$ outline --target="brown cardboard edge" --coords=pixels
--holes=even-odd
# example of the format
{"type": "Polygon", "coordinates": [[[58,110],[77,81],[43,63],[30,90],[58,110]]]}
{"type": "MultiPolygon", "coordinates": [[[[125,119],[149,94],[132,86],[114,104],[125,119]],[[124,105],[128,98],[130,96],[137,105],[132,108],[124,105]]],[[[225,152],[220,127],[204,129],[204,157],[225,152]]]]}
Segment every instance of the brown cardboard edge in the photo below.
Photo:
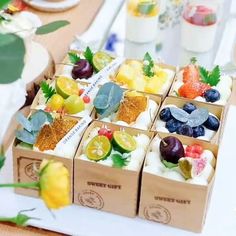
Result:
{"type": "MultiPolygon", "coordinates": [[[[202,103],[194,100],[178,98],[179,97],[167,97],[163,102],[155,119],[152,126],[151,131],[158,132],[159,134],[159,131],[157,131],[155,126],[158,121],[159,116],[161,111],[166,105],[173,104],[177,106],[178,107],[182,107],[185,103],[190,102],[196,105],[197,107],[206,108],[210,111],[209,112],[217,116],[220,121],[220,126],[218,130],[211,140],[207,141],[212,143],[219,144],[220,137],[221,131],[223,125],[224,119],[224,107],[216,105],[206,103],[202,103]]],[[[177,136],[181,136],[182,138],[182,134],[177,136]]],[[[172,135],[170,132],[169,135],[172,135]]],[[[198,139],[196,140],[200,140],[202,139],[198,139]]]]}

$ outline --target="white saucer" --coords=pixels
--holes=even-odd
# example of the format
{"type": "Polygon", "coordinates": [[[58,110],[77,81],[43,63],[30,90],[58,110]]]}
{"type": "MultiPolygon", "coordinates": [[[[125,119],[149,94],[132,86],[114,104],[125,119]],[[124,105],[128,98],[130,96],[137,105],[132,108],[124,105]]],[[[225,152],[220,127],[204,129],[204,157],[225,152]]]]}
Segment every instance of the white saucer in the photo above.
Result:
{"type": "Polygon", "coordinates": [[[23,0],[24,2],[33,8],[41,11],[50,12],[59,12],[67,10],[77,5],[80,1],[81,0],[68,0],[56,2],[52,2],[41,0],[23,0]]]}

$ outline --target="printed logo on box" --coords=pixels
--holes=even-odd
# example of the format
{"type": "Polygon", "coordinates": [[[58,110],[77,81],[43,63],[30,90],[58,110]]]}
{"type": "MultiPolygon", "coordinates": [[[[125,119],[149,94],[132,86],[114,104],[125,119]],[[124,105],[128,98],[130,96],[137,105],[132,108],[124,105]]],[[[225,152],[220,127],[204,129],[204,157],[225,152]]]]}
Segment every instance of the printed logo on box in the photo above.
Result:
{"type": "Polygon", "coordinates": [[[85,190],[80,193],[79,192],[78,199],[79,203],[83,206],[84,206],[97,209],[99,210],[103,208],[104,206],[104,201],[102,197],[96,192],[92,190],[85,190]]]}
{"type": "Polygon", "coordinates": [[[39,180],[38,179],[38,172],[40,165],[41,162],[33,162],[29,164],[28,164],[24,167],[24,171],[26,176],[35,181],[39,180]]]}
{"type": "Polygon", "coordinates": [[[171,215],[168,209],[160,205],[151,205],[144,208],[144,215],[147,220],[155,221],[160,223],[167,224],[169,223],[171,219],[171,215]]]}

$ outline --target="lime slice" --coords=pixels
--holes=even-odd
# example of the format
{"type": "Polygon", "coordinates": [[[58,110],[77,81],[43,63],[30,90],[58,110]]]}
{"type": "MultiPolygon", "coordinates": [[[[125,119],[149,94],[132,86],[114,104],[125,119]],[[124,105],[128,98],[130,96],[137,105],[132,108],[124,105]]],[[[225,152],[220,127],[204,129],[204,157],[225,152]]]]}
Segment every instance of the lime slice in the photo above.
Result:
{"type": "Polygon", "coordinates": [[[78,95],[79,89],[78,84],[73,80],[66,77],[61,76],[56,79],[56,92],[64,98],[68,98],[71,95],[78,95]]]}
{"type": "Polygon", "coordinates": [[[143,2],[139,3],[137,7],[139,12],[142,14],[146,15],[150,14],[150,13],[154,8],[156,4],[155,2],[151,1],[149,2],[143,2]]]}
{"type": "Polygon", "coordinates": [[[105,67],[112,61],[112,57],[106,53],[104,52],[98,51],[100,52],[96,52],[93,57],[93,62],[92,60],[94,68],[97,72],[101,70],[105,67]]]}
{"type": "Polygon", "coordinates": [[[112,139],[114,149],[122,153],[128,153],[136,149],[136,142],[134,138],[130,135],[124,131],[115,131],[113,134],[113,141],[112,139]]]}
{"type": "Polygon", "coordinates": [[[83,100],[80,96],[76,95],[72,95],[70,96],[65,100],[64,105],[65,111],[69,114],[75,114],[80,112],[84,110],[85,109],[85,105],[83,100]]]}
{"type": "Polygon", "coordinates": [[[88,144],[85,151],[86,155],[90,160],[97,161],[102,160],[109,156],[111,152],[112,148],[110,141],[106,136],[95,136],[88,144]]]}

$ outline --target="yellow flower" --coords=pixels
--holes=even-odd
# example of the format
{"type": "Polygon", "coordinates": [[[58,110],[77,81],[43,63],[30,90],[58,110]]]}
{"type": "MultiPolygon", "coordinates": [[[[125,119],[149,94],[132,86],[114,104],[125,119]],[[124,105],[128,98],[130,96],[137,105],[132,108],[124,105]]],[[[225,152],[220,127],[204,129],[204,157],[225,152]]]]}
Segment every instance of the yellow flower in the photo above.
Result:
{"type": "Polygon", "coordinates": [[[39,172],[40,178],[39,183],[40,191],[40,195],[41,197],[44,201],[48,208],[53,209],[57,209],[63,207],[64,207],[70,204],[70,188],[69,173],[66,167],[61,162],[57,162],[50,160],[51,161],[45,160],[42,161],[40,168],[40,174],[39,172]]]}
{"type": "Polygon", "coordinates": [[[57,209],[66,206],[70,204],[70,186],[69,173],[66,167],[61,162],[57,162],[52,160],[48,161],[49,160],[43,160],[40,166],[39,177],[39,181],[30,183],[16,183],[4,184],[0,184],[0,188],[3,187],[7,187],[34,188],[39,189],[40,196],[44,201],[46,205],[49,209],[57,209]]]}

